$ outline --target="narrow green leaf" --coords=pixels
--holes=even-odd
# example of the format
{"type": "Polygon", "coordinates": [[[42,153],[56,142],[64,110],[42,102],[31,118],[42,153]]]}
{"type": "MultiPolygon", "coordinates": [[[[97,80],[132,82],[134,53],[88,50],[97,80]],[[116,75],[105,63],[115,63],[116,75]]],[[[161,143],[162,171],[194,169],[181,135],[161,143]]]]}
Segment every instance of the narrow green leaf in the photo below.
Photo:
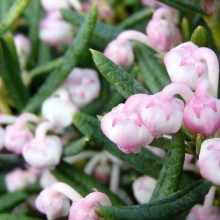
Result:
{"type": "Polygon", "coordinates": [[[21,73],[19,65],[15,47],[13,39],[14,38],[10,35],[6,35],[6,40],[2,39],[0,39],[1,47],[1,51],[0,51],[2,59],[3,59],[0,65],[0,69],[2,69],[1,74],[2,72],[2,78],[4,83],[7,87],[7,90],[11,99],[15,105],[18,110],[22,110],[29,98],[29,94],[27,89],[24,84],[21,77],[21,73]]]}
{"type": "Polygon", "coordinates": [[[42,219],[30,217],[21,215],[9,214],[0,214],[0,219],[3,220],[40,220],[42,219]]]}
{"type": "Polygon", "coordinates": [[[125,205],[125,204],[118,196],[113,193],[105,186],[98,182],[91,176],[85,173],[81,170],[77,168],[74,166],[69,165],[65,163],[61,163],[56,169],[68,176],[69,178],[74,179],[80,184],[91,192],[95,191],[93,190],[96,189],[104,193],[109,197],[113,205],[125,205]]]}
{"type": "Polygon", "coordinates": [[[147,21],[145,20],[150,17],[153,14],[154,10],[155,9],[149,8],[145,9],[144,9],[135,13],[131,15],[126,19],[120,23],[118,25],[119,28],[124,29],[130,29],[136,25],[137,24],[143,21],[147,21]]]}
{"type": "Polygon", "coordinates": [[[148,47],[142,44],[138,43],[137,42],[134,46],[135,56],[137,59],[137,65],[139,69],[139,72],[146,86],[151,93],[155,93],[161,91],[164,87],[170,83],[169,77],[165,69],[159,62],[154,55],[156,54],[148,47]]]}
{"type": "Polygon", "coordinates": [[[2,21],[5,16],[5,14],[6,14],[13,3],[13,0],[1,0],[0,15],[0,23],[2,21]]]}
{"type": "Polygon", "coordinates": [[[2,35],[6,30],[10,28],[13,23],[14,22],[15,22],[17,18],[21,15],[30,2],[32,0],[16,0],[12,6],[11,6],[9,11],[5,15],[0,24],[0,35],[2,35]]]}
{"type": "MultiPolygon", "coordinates": [[[[93,34],[93,38],[99,41],[99,43],[104,43],[104,44],[108,43],[117,37],[118,35],[122,30],[119,28],[114,27],[98,21],[95,27],[93,34]]],[[[84,18],[84,17],[73,11],[65,9],[63,9],[62,8],[61,13],[64,18],[65,19],[72,24],[77,27],[80,27],[84,18]]]]}
{"type": "Polygon", "coordinates": [[[197,4],[190,0],[180,0],[182,1],[178,0],[158,0],[161,2],[171,6],[175,8],[180,10],[181,11],[187,11],[196,12],[202,15],[206,15],[206,12],[201,8],[199,4],[197,4]]]}
{"type": "Polygon", "coordinates": [[[149,93],[143,86],[128,73],[126,71],[115,64],[100,52],[93,50],[92,49],[92,53],[93,59],[96,65],[100,72],[116,89],[123,97],[127,98],[132,95],[138,93],[149,93]]]}
{"type": "Polygon", "coordinates": [[[96,22],[97,12],[97,7],[93,6],[91,10],[89,12],[81,28],[76,37],[65,54],[63,58],[62,65],[51,73],[47,78],[46,81],[40,88],[34,96],[28,103],[24,110],[25,111],[31,112],[35,112],[39,110],[41,105],[43,101],[55,91],[67,77],[70,73],[72,69],[76,66],[80,58],[81,60],[82,53],[86,48],[89,40],[91,36],[96,22]]]}
{"type": "Polygon", "coordinates": [[[155,188],[151,197],[150,202],[156,201],[165,198],[171,194],[172,193],[178,190],[181,180],[183,169],[184,158],[185,154],[185,150],[184,139],[182,131],[180,129],[180,131],[173,135],[170,148],[168,151],[163,167],[161,171],[155,188]]]}
{"type": "Polygon", "coordinates": [[[76,154],[80,152],[85,148],[86,144],[89,140],[89,138],[88,137],[85,137],[75,140],[69,144],[69,145],[64,148],[64,156],[71,156],[76,154]]]}
{"type": "Polygon", "coordinates": [[[168,196],[167,198],[151,203],[133,206],[120,207],[116,207],[106,206],[102,207],[97,211],[98,215],[108,219],[121,220],[121,219],[126,220],[141,220],[145,219],[150,220],[166,220],[172,217],[187,211],[196,204],[202,202],[205,196],[208,192],[211,186],[210,182],[200,180],[195,182],[181,190],[168,196]]]}
{"type": "Polygon", "coordinates": [[[25,201],[28,196],[29,195],[23,192],[19,191],[18,192],[8,193],[0,196],[0,213],[2,213],[7,212],[11,210],[16,206],[24,201],[25,201]]]}
{"type": "Polygon", "coordinates": [[[163,162],[156,156],[148,150],[144,149],[141,150],[140,153],[132,154],[126,154],[119,150],[115,144],[114,144],[104,136],[100,130],[100,125],[99,121],[95,118],[85,114],[81,113],[75,113],[73,119],[73,123],[77,128],[77,129],[85,135],[91,138],[95,139],[97,145],[103,149],[108,151],[112,154],[131,166],[134,169],[144,174],[147,174],[156,178],[158,177],[163,162]]]}

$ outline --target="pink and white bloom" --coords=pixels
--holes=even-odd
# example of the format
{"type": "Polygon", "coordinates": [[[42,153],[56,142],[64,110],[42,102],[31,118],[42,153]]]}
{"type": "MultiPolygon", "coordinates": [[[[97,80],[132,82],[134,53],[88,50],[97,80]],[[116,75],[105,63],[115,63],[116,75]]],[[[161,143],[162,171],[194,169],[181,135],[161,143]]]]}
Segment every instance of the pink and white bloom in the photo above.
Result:
{"type": "Polygon", "coordinates": [[[213,202],[215,193],[215,188],[216,187],[212,186],[208,194],[206,195],[205,200],[203,205],[195,205],[191,210],[189,214],[186,219],[187,220],[219,220],[220,218],[220,212],[218,208],[213,206],[213,202]]]}
{"type": "Polygon", "coordinates": [[[75,104],[73,104],[67,91],[63,89],[59,89],[53,96],[45,100],[43,103],[41,111],[42,112],[42,116],[46,119],[52,124],[55,131],[58,132],[62,132],[64,128],[68,127],[72,122],[72,115],[73,113],[78,111],[78,109],[75,104]]]}
{"type": "Polygon", "coordinates": [[[30,169],[31,170],[23,170],[19,168],[17,168],[11,172],[7,174],[6,173],[5,179],[5,183],[6,187],[9,192],[13,192],[19,190],[20,190],[31,184],[32,184],[38,180],[38,174],[30,169]]]}
{"type": "Polygon", "coordinates": [[[0,129],[0,152],[2,150],[4,146],[5,132],[3,128],[1,126],[0,129]]]}
{"type": "Polygon", "coordinates": [[[91,69],[74,68],[68,77],[64,82],[61,87],[67,90],[69,94],[71,100],[77,107],[81,108],[88,104],[95,99],[99,97],[100,91],[100,81],[97,73],[95,70],[91,69]]]}
{"type": "Polygon", "coordinates": [[[173,97],[174,95],[179,94],[187,101],[193,97],[192,91],[186,86],[182,84],[170,84],[163,89],[162,92],[153,95],[151,101],[147,100],[142,102],[139,106],[137,112],[138,116],[141,121],[149,130],[154,137],[159,137],[163,135],[175,133],[179,130],[182,124],[183,120],[183,115],[184,103],[179,99],[173,97]]]}
{"type": "Polygon", "coordinates": [[[37,127],[35,137],[23,147],[23,149],[22,153],[25,160],[28,164],[35,168],[40,169],[48,169],[53,167],[59,163],[62,153],[62,145],[61,141],[59,137],[54,135],[46,135],[46,132],[52,128],[52,125],[48,122],[43,122],[37,127]]]}
{"type": "Polygon", "coordinates": [[[63,20],[61,15],[58,11],[54,11],[49,13],[46,18],[43,19],[40,23],[40,27],[39,36],[42,41],[47,44],[53,47],[60,48],[65,45],[69,45],[71,42],[72,38],[72,34],[73,30],[71,25],[65,21],[63,20]]]}
{"type": "Polygon", "coordinates": [[[174,48],[165,55],[164,60],[165,65],[172,82],[183,83],[189,86],[194,91],[200,80],[208,79],[212,84],[214,88],[215,92],[215,96],[217,96],[218,85],[219,75],[219,65],[217,57],[215,53],[211,49],[204,47],[200,47],[200,48],[191,42],[186,42],[174,48]]]}
{"type": "Polygon", "coordinates": [[[70,209],[70,212],[68,220],[89,220],[87,219],[96,220],[103,220],[103,218],[98,216],[96,213],[96,209],[100,207],[101,206],[111,206],[111,202],[107,196],[104,193],[100,192],[93,192],[89,194],[84,198],[82,198],[77,201],[73,202],[73,203],[70,209]]]}
{"type": "Polygon", "coordinates": [[[193,131],[201,134],[205,136],[209,136],[214,135],[216,131],[220,128],[220,100],[210,95],[214,93],[213,91],[213,87],[212,86],[208,80],[204,80],[199,83],[196,89],[195,96],[195,97],[190,100],[190,101],[186,103],[186,105],[184,109],[184,122],[187,128],[188,128],[193,131]]]}
{"type": "Polygon", "coordinates": [[[213,183],[213,184],[220,185],[220,166],[219,168],[220,160],[220,138],[214,138],[212,139],[208,139],[203,142],[201,146],[198,163],[200,172],[203,178],[207,179],[213,183]]]}
{"type": "Polygon", "coordinates": [[[136,113],[127,113],[124,109],[125,105],[123,104],[119,104],[118,106],[112,109],[112,111],[103,116],[102,120],[101,121],[101,128],[103,133],[113,142],[119,147],[119,149],[126,153],[134,153],[139,151],[141,147],[142,147],[148,144],[153,140],[153,135],[149,132],[148,128],[146,128],[138,117],[136,113]]]}
{"type": "Polygon", "coordinates": [[[24,146],[26,144],[31,140],[33,139],[33,135],[31,131],[27,126],[26,128],[26,122],[30,121],[31,122],[37,123],[39,122],[39,118],[36,116],[29,113],[24,113],[18,117],[14,125],[9,125],[5,128],[4,141],[4,145],[6,149],[13,152],[17,154],[21,154],[24,146]]]}
{"type": "Polygon", "coordinates": [[[25,35],[21,34],[18,34],[14,36],[14,41],[18,57],[21,69],[24,69],[26,67],[26,63],[29,56],[31,52],[31,45],[29,40],[25,35]]]}
{"type": "Polygon", "coordinates": [[[40,193],[35,202],[36,208],[47,216],[47,219],[51,220],[68,215],[70,207],[70,200],[74,201],[79,199],[82,198],[80,194],[73,189],[68,185],[64,183],[60,182],[58,182],[45,189],[40,193]]]}
{"type": "Polygon", "coordinates": [[[142,176],[138,178],[133,182],[132,187],[134,195],[137,201],[142,204],[147,203],[148,203],[150,199],[157,182],[155,179],[149,176],[142,176]]]}

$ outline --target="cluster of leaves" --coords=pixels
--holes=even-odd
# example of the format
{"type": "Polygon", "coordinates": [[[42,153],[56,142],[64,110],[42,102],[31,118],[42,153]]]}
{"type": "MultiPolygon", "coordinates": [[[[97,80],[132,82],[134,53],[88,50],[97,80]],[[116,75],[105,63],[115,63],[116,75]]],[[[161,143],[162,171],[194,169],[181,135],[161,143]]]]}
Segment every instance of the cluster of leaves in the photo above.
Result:
{"type": "MultiPolygon", "coordinates": [[[[138,43],[134,43],[136,62],[127,72],[116,65],[99,52],[122,31],[126,29],[134,29],[143,30],[152,14],[152,8],[141,9],[138,2],[134,0],[123,4],[118,1],[112,1],[112,4],[123,6],[125,10],[131,6],[137,6],[131,15],[114,26],[97,21],[97,10],[95,6],[91,9],[85,17],[71,10],[61,10],[62,16],[78,30],[72,43],[64,54],[52,55],[50,48],[40,42],[38,38],[38,30],[39,22],[43,15],[39,0],[19,0],[13,1],[1,0],[0,23],[0,72],[3,83],[0,87],[0,107],[6,113],[39,112],[42,102],[53,93],[66,78],[72,69],[77,66],[97,68],[101,74],[102,90],[99,99],[89,105],[79,113],[73,115],[73,125],[79,131],[78,136],[72,143],[65,147],[63,155],[68,156],[75,155],[87,148],[106,150],[123,161],[136,176],[145,174],[158,179],[157,185],[150,202],[142,205],[128,206],[116,195],[109,191],[108,187],[99,183],[91,176],[84,173],[81,169],[63,162],[52,171],[55,177],[73,187],[83,195],[86,195],[95,188],[107,194],[112,201],[113,207],[102,207],[98,210],[98,214],[107,219],[126,219],[130,220],[145,219],[169,219],[173,218],[180,219],[193,205],[202,202],[211,185],[208,181],[200,180],[198,176],[193,177],[183,172],[183,166],[185,150],[185,134],[181,131],[174,135],[171,140],[162,138],[154,141],[153,145],[167,150],[167,158],[163,161],[146,149],[142,149],[140,153],[129,155],[123,153],[100,132],[100,124],[95,115],[104,114],[125,99],[136,93],[154,93],[159,91],[170,82],[165,70],[158,60],[155,53],[149,48],[138,43]],[[28,89],[22,81],[16,52],[11,32],[16,30],[13,26],[22,13],[27,22],[26,26],[32,45],[32,52],[29,62],[29,72],[31,82],[28,89]],[[10,107],[4,102],[9,99],[10,107]],[[91,55],[89,48],[93,49],[91,55]]],[[[36,216],[26,208],[21,208],[20,215],[7,214],[22,204],[32,195],[40,192],[37,184],[21,192],[6,193],[3,179],[6,172],[17,166],[22,166],[23,162],[17,157],[9,159],[3,153],[0,158],[0,165],[2,169],[0,181],[0,219],[23,220],[33,220],[38,218],[26,216],[36,216]]],[[[201,16],[205,14],[198,4],[192,1],[160,0],[165,3],[180,10],[185,17],[182,21],[185,40],[189,40],[192,32],[202,21],[201,16]],[[190,25],[184,29],[187,17],[191,19],[190,25]]],[[[208,43],[212,46],[212,38],[208,43]]]]}

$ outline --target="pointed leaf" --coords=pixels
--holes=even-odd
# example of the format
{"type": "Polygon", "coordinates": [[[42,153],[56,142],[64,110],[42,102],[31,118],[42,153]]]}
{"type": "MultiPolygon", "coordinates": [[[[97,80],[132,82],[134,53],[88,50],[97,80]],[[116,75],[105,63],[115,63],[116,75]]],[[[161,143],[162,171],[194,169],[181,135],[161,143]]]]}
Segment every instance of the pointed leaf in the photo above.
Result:
{"type": "Polygon", "coordinates": [[[51,73],[47,78],[45,82],[40,88],[24,109],[24,111],[30,112],[34,112],[39,111],[41,105],[43,101],[55,91],[67,77],[70,73],[71,71],[77,64],[82,55],[82,51],[84,51],[91,36],[96,22],[97,13],[97,9],[96,7],[92,7],[92,8],[89,12],[81,28],[76,37],[65,54],[62,61],[62,65],[51,73]]]}
{"type": "Polygon", "coordinates": [[[181,190],[177,192],[172,194],[165,199],[160,200],[152,203],[145,204],[133,206],[119,207],[104,206],[97,210],[98,215],[102,216],[107,219],[122,220],[120,219],[127,220],[141,220],[145,219],[152,220],[162,220],[169,219],[172,217],[187,211],[196,204],[202,202],[205,196],[208,192],[211,186],[210,182],[200,180],[195,182],[181,190]]]}
{"type": "Polygon", "coordinates": [[[0,214],[0,219],[3,220],[40,220],[42,219],[30,217],[26,216],[11,214],[0,214]]]}
{"type": "Polygon", "coordinates": [[[181,176],[182,176],[185,151],[184,139],[182,131],[181,130],[172,136],[171,145],[168,151],[165,162],[161,171],[155,188],[152,195],[150,202],[157,201],[157,200],[165,198],[172,193],[178,190],[181,180],[181,176]]]}
{"type": "Polygon", "coordinates": [[[127,98],[132,95],[138,93],[149,93],[144,87],[127,72],[126,71],[115,64],[101,53],[97,51],[93,50],[92,49],[92,53],[93,59],[96,65],[100,72],[116,89],[123,97],[127,98]]]}

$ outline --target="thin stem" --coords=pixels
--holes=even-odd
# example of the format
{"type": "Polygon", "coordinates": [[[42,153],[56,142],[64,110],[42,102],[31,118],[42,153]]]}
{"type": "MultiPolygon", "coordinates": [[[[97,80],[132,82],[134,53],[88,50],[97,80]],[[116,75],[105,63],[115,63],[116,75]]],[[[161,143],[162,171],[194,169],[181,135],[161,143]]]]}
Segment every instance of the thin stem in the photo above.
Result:
{"type": "Polygon", "coordinates": [[[113,193],[117,193],[118,189],[119,183],[120,170],[118,165],[117,164],[113,164],[112,167],[110,181],[110,189],[113,193]]]}
{"type": "Polygon", "coordinates": [[[45,137],[47,132],[52,129],[53,126],[52,125],[50,122],[44,122],[40,124],[39,124],[37,128],[36,127],[35,135],[38,140],[43,140],[45,137]]]}
{"type": "Polygon", "coordinates": [[[208,193],[205,197],[204,204],[204,209],[207,213],[211,212],[214,198],[216,189],[214,186],[212,186],[208,193]]]}
{"type": "Polygon", "coordinates": [[[197,87],[195,92],[195,96],[198,98],[202,98],[208,96],[206,95],[215,96],[215,92],[213,87],[210,81],[208,80],[203,80],[201,81],[200,81],[197,87]]]}
{"type": "Polygon", "coordinates": [[[93,171],[95,167],[102,158],[104,156],[103,153],[99,153],[97,154],[90,159],[90,161],[89,161],[84,169],[84,172],[88,174],[92,174],[92,170],[93,171]]]}
{"type": "Polygon", "coordinates": [[[12,124],[16,123],[17,119],[17,117],[9,115],[0,115],[0,124],[12,124]]]}

